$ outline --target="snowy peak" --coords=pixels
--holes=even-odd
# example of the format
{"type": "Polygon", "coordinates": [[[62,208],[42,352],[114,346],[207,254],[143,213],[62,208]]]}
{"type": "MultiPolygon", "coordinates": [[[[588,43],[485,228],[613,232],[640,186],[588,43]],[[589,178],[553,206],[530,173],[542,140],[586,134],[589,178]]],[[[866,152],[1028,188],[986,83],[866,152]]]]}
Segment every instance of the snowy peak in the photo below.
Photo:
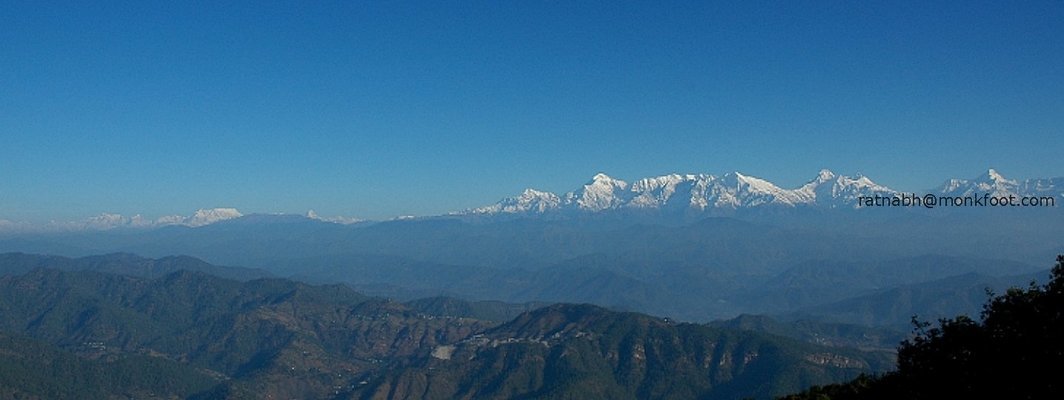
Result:
{"type": "Polygon", "coordinates": [[[991,167],[985,174],[971,180],[971,181],[986,187],[992,187],[1013,188],[1019,185],[1017,181],[1007,179],[997,171],[991,167]]]}
{"type": "MultiPolygon", "coordinates": [[[[0,231],[47,232],[87,231],[102,231],[116,229],[144,229],[171,226],[202,227],[224,221],[247,217],[262,216],[260,213],[247,216],[234,208],[207,208],[197,210],[190,216],[172,215],[151,219],[138,215],[128,216],[112,213],[107,213],[77,221],[52,221],[44,225],[38,225],[0,220],[0,231]]],[[[343,224],[362,222],[364,220],[348,217],[323,217],[311,210],[306,213],[306,218],[322,221],[343,224]]],[[[283,215],[279,216],[291,217],[295,215],[283,215]]]]}
{"type": "Polygon", "coordinates": [[[624,188],[627,184],[623,181],[612,178],[605,174],[600,172],[593,176],[592,180],[589,183],[589,185],[599,184],[616,186],[624,188]]]}
{"type": "Polygon", "coordinates": [[[987,172],[986,176],[988,180],[995,181],[1005,181],[1007,180],[994,169],[990,168],[987,172]]]}
{"type": "Polygon", "coordinates": [[[971,179],[949,179],[939,190],[940,193],[952,196],[966,196],[987,193],[993,196],[1005,196],[1017,194],[1018,184],[1016,181],[1008,180],[996,170],[991,168],[985,173],[971,179]]]}
{"type": "Polygon", "coordinates": [[[208,225],[217,222],[241,217],[244,215],[234,208],[214,208],[212,209],[201,209],[196,211],[191,217],[184,220],[182,224],[191,227],[196,227],[208,225]]]}
{"type": "Polygon", "coordinates": [[[512,214],[533,213],[543,213],[552,210],[558,209],[561,204],[561,199],[553,193],[536,190],[531,188],[527,188],[518,196],[504,199],[494,205],[478,208],[468,212],[478,214],[485,214],[508,213],[512,214]]]}
{"type": "Polygon", "coordinates": [[[827,169],[821,169],[818,174],[817,178],[813,180],[816,182],[827,182],[835,179],[836,175],[835,173],[827,169]]]}
{"type": "Polygon", "coordinates": [[[526,201],[554,201],[558,199],[558,196],[552,193],[551,193],[530,188],[526,188],[519,197],[519,198],[526,201]]]}
{"type": "Polygon", "coordinates": [[[581,210],[598,211],[605,210],[619,206],[628,200],[626,197],[628,185],[625,181],[614,179],[603,173],[598,173],[592,179],[580,189],[566,194],[565,199],[566,203],[576,204],[581,210]]]}
{"type": "Polygon", "coordinates": [[[853,177],[837,174],[825,169],[820,171],[816,177],[799,188],[794,190],[807,202],[826,208],[836,208],[853,207],[859,197],[866,196],[889,196],[897,193],[893,189],[877,184],[870,179],[859,173],[853,177]]]}
{"type": "Polygon", "coordinates": [[[776,205],[792,207],[803,202],[802,197],[791,191],[785,190],[766,180],[755,177],[744,175],[738,172],[729,172],[708,186],[709,190],[706,194],[707,203],[717,208],[741,208],[766,205],[776,205]]]}
{"type": "Polygon", "coordinates": [[[754,177],[744,175],[738,172],[732,172],[724,175],[722,178],[725,183],[736,188],[736,191],[744,191],[761,194],[776,194],[784,191],[769,181],[754,177]]]}
{"type": "MultiPolygon", "coordinates": [[[[112,213],[105,213],[79,221],[52,221],[43,226],[35,226],[28,224],[23,224],[16,226],[21,230],[51,232],[93,230],[98,231],[122,228],[151,228],[178,225],[183,226],[198,227],[243,216],[244,215],[234,208],[213,208],[211,209],[200,209],[190,216],[171,215],[153,219],[146,218],[139,214],[128,216],[112,213]]],[[[15,226],[14,222],[9,224],[11,226],[15,226]]]]}
{"type": "MultiPolygon", "coordinates": [[[[105,213],[84,220],[79,222],[73,222],[65,224],[83,229],[96,230],[105,230],[117,227],[147,227],[153,225],[153,221],[146,219],[139,214],[131,217],[127,217],[119,214],[105,213]]],[[[62,223],[53,222],[53,225],[58,225],[62,223]]]]}
{"type": "Polygon", "coordinates": [[[309,210],[305,215],[306,218],[319,221],[334,223],[344,225],[354,224],[357,223],[365,221],[359,218],[353,217],[342,216],[326,217],[320,215],[313,210],[309,210]]]}
{"type": "Polygon", "coordinates": [[[556,195],[551,193],[528,188],[518,197],[515,205],[521,209],[530,211],[539,212],[556,209],[561,205],[561,199],[556,195]]]}
{"type": "Polygon", "coordinates": [[[1019,186],[1020,192],[1026,195],[1036,195],[1040,196],[1047,195],[1054,195],[1059,196],[1060,200],[1064,200],[1064,177],[1057,178],[1029,179],[1022,182],[1019,186]]]}
{"type": "Polygon", "coordinates": [[[598,173],[583,187],[582,191],[586,192],[605,193],[623,191],[627,190],[629,186],[627,182],[609,177],[609,176],[603,173],[598,173]]]}
{"type": "Polygon", "coordinates": [[[952,196],[964,196],[988,194],[992,196],[1055,196],[1060,200],[1064,200],[1064,178],[1052,178],[1028,179],[1021,181],[1009,179],[991,167],[986,173],[971,179],[948,179],[937,191],[942,194],[952,196]]]}
{"type": "Polygon", "coordinates": [[[629,190],[632,192],[632,199],[628,202],[627,207],[640,209],[669,207],[674,208],[682,208],[690,206],[694,198],[690,195],[696,192],[696,188],[712,178],[712,176],[687,174],[688,175],[670,174],[662,176],[641,179],[632,184],[629,190]]]}

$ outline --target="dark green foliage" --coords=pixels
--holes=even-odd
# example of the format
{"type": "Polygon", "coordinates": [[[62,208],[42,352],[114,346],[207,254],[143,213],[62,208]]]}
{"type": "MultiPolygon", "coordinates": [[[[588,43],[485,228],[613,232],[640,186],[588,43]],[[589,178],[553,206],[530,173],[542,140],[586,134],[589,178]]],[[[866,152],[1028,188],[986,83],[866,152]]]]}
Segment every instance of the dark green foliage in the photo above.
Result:
{"type": "Polygon", "coordinates": [[[208,389],[217,384],[217,380],[186,365],[167,359],[133,354],[120,356],[106,361],[85,359],[41,341],[0,333],[0,398],[16,398],[20,396],[28,398],[68,399],[145,397],[150,394],[157,397],[185,397],[208,389]]]}
{"type": "MultiPolygon", "coordinates": [[[[390,365],[417,354],[441,341],[455,341],[487,325],[478,321],[426,317],[398,303],[368,299],[342,286],[311,286],[286,280],[268,279],[243,283],[182,270],[153,280],[82,271],[69,272],[39,269],[21,276],[0,277],[0,331],[30,336],[87,357],[117,360],[106,365],[114,369],[131,360],[141,358],[139,381],[148,389],[167,390],[169,383],[153,378],[167,373],[168,366],[154,363],[158,360],[173,360],[188,370],[201,370],[224,381],[223,386],[203,394],[208,397],[221,393],[223,398],[246,397],[318,398],[350,385],[357,374],[390,365]]],[[[71,393],[89,393],[75,398],[97,398],[97,392],[113,394],[127,383],[99,387],[82,385],[79,376],[47,373],[40,376],[44,386],[70,387],[71,393]]]]}
{"type": "Polygon", "coordinates": [[[817,382],[832,382],[889,365],[889,357],[842,349],[829,349],[780,337],[692,324],[678,324],[636,313],[619,313],[588,305],[554,305],[520,315],[512,321],[455,344],[450,359],[427,359],[409,368],[383,375],[361,390],[359,398],[451,398],[666,399],[725,399],[749,396],[765,397],[790,391],[817,382]]]}
{"type": "Polygon", "coordinates": [[[966,316],[940,320],[937,327],[914,320],[918,335],[900,345],[898,356],[898,370],[880,378],[863,378],[848,384],[816,388],[788,398],[799,399],[868,399],[891,398],[923,399],[952,398],[998,398],[1023,399],[1061,398],[1064,394],[1060,365],[1064,365],[1064,295],[1064,256],[1058,256],[1048,284],[1039,286],[1032,282],[1026,289],[1012,288],[1002,295],[993,297],[985,304],[981,323],[966,316]]]}

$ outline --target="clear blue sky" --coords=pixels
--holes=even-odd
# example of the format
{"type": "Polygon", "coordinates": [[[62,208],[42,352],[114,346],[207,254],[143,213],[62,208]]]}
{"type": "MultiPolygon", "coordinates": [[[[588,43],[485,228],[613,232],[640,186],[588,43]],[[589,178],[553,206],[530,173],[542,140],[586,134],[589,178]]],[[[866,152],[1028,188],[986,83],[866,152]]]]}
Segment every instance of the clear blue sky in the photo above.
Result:
{"type": "Polygon", "coordinates": [[[600,170],[623,180],[677,172],[723,173],[736,170],[792,187],[814,177],[820,168],[865,175],[900,190],[924,190],[950,177],[971,177],[991,166],[1015,178],[1064,176],[1064,2],[796,2],[570,2],[566,1],[412,2],[259,2],[227,6],[215,1],[110,4],[0,1],[0,218],[31,221],[80,218],[107,212],[153,216],[190,213],[198,208],[232,206],[247,212],[302,212],[370,218],[434,214],[488,204],[528,187],[561,192],[574,189],[600,170]]]}

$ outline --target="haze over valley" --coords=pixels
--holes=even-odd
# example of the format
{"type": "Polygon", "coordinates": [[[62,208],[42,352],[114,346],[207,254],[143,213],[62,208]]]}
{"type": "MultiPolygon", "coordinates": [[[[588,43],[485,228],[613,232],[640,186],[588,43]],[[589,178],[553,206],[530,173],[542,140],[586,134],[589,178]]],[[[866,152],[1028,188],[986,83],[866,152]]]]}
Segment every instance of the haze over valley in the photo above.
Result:
{"type": "MultiPolygon", "coordinates": [[[[244,214],[230,209],[201,210],[191,217],[167,219],[167,223],[137,224],[135,219],[114,218],[115,225],[88,224],[55,232],[10,232],[0,239],[0,251],[51,254],[76,257],[123,252],[147,257],[192,256],[217,265],[258,269],[274,276],[316,283],[343,283],[369,294],[406,300],[434,296],[513,302],[577,302],[701,322],[751,313],[784,316],[815,315],[842,322],[904,327],[913,313],[931,318],[978,311],[979,295],[964,291],[982,285],[1000,290],[1009,284],[1022,284],[1063,248],[1057,239],[1064,230],[1064,215],[1058,207],[886,208],[860,207],[859,196],[900,194],[865,177],[846,177],[825,170],[797,189],[783,189],[767,181],[738,173],[660,176],[628,183],[599,174],[579,189],[560,195],[530,190],[495,204],[440,216],[344,223],[297,215],[244,214]],[[888,298],[873,312],[864,301],[900,290],[912,296],[943,296],[939,301],[913,303],[911,298],[888,298]],[[912,303],[907,309],[897,309],[893,303],[912,303]],[[1015,226],[1003,237],[1002,225],[1015,226]],[[933,281],[944,284],[916,290],[933,281]]],[[[1011,180],[992,170],[974,179],[950,179],[929,193],[946,196],[1041,196],[1064,200],[1061,178],[1011,180]]]]}

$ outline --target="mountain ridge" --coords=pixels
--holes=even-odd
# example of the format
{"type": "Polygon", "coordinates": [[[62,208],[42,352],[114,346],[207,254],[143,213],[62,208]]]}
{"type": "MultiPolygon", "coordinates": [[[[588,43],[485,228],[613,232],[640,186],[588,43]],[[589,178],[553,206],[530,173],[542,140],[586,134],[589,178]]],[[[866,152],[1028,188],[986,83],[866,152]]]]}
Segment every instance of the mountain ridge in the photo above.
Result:
{"type": "MultiPolygon", "coordinates": [[[[573,212],[596,213],[606,211],[665,210],[707,212],[772,207],[787,209],[799,208],[860,209],[859,197],[889,197],[905,193],[877,183],[860,173],[854,176],[840,175],[823,168],[814,178],[794,189],[784,189],[767,180],[734,171],[722,175],[704,174],[670,174],[639,179],[632,183],[613,178],[600,172],[580,188],[561,195],[530,188],[516,196],[505,198],[494,204],[453,213],[455,215],[545,214],[555,212],[573,212]]],[[[950,179],[938,187],[926,192],[948,196],[968,196],[985,193],[994,196],[1053,196],[1064,200],[1064,178],[1037,178],[1020,181],[1007,179],[993,168],[973,179],[950,179]]]]}

